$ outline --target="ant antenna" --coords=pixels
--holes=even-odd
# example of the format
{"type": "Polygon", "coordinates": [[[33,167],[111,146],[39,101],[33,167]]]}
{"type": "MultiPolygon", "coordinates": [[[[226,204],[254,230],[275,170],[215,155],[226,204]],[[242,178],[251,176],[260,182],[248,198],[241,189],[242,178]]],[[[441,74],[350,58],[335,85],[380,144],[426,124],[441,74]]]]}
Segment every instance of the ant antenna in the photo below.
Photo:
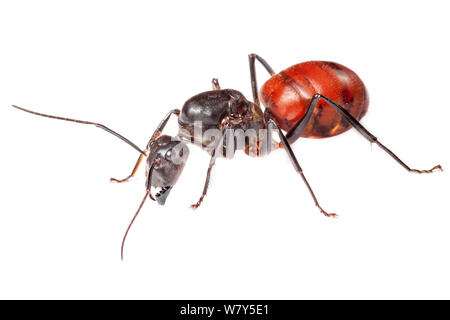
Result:
{"type": "Polygon", "coordinates": [[[140,153],[145,155],[145,152],[138,147],[132,142],[123,136],[103,125],[102,124],[88,121],[66,118],[57,116],[49,115],[33,111],[14,105],[11,106],[15,108],[21,110],[25,112],[44,117],[61,120],[74,122],[83,124],[94,125],[117,137],[128,144],[140,153]]]}
{"type": "Polygon", "coordinates": [[[150,193],[150,189],[148,189],[147,188],[146,193],[138,209],[128,226],[124,235],[121,247],[121,259],[123,262],[123,253],[125,241],[128,233],[131,227],[139,213],[145,202],[147,198],[147,197],[150,193]]]}
{"type": "Polygon", "coordinates": [[[156,163],[156,160],[151,166],[149,171],[148,178],[147,187],[145,196],[140,205],[137,211],[128,226],[124,235],[121,247],[121,259],[123,262],[123,254],[125,241],[128,233],[131,227],[134,222],[147,198],[148,197],[154,201],[156,201],[151,192],[151,182],[153,170],[156,163]]]}

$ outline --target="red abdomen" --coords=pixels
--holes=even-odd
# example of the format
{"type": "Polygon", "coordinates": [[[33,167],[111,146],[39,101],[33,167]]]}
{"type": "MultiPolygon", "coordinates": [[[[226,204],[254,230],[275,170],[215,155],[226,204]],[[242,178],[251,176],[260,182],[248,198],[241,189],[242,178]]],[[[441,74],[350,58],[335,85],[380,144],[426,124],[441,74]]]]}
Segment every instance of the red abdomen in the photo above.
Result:
{"type": "MultiPolygon", "coordinates": [[[[262,87],[260,93],[261,100],[267,109],[269,109],[277,123],[282,129],[287,131],[291,129],[297,121],[303,117],[314,94],[319,93],[331,99],[342,106],[354,117],[359,121],[367,112],[369,99],[365,86],[359,77],[351,70],[342,65],[333,62],[311,61],[297,64],[286,69],[279,73],[272,76],[262,87]]],[[[304,132],[301,137],[319,138],[330,137],[344,132],[350,128],[350,124],[336,111],[324,101],[320,100],[304,132]]]]}

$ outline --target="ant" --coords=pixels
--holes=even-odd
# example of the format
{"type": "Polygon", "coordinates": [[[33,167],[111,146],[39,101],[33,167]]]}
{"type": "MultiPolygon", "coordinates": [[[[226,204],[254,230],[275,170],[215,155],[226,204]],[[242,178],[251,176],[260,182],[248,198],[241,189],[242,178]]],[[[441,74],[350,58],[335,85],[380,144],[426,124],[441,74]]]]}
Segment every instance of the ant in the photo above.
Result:
{"type": "Polygon", "coordinates": [[[303,62],[276,73],[264,59],[255,54],[249,54],[251,86],[254,102],[249,101],[237,90],[221,88],[217,79],[212,80],[212,90],[200,93],[187,100],[181,109],[173,109],[162,120],[143,150],[126,138],[102,124],[44,114],[13,105],[13,107],[32,114],[45,117],[96,126],[121,139],[140,153],[139,157],[130,175],[123,179],[111,178],[111,182],[124,183],[135,175],[143,159],[146,158],[146,191],[143,199],[127,228],[122,240],[121,253],[122,261],[125,241],[131,227],[148,197],[162,206],[182,172],[189,154],[187,143],[197,144],[211,155],[202,194],[199,199],[191,208],[195,209],[199,207],[207,193],[211,172],[218,156],[232,158],[236,150],[242,150],[249,155],[259,157],[269,154],[274,149],[283,148],[287,153],[295,169],[305,184],[315,204],[323,215],[336,218],[336,213],[329,213],[321,207],[290,145],[300,137],[313,138],[322,138],[331,137],[342,133],[353,127],[370,142],[376,144],[407,170],[414,173],[431,173],[443,169],[439,164],[428,170],[412,169],[360,124],[359,120],[366,114],[369,101],[367,91],[361,79],[349,68],[334,62],[316,61],[303,62]],[[255,66],[257,60],[271,76],[263,85],[258,96],[255,66]],[[162,133],[172,114],[178,117],[179,133],[174,137],[162,133]],[[280,141],[276,142],[272,137],[273,130],[278,136],[280,141]],[[152,187],[159,190],[156,194],[152,194],[152,187]],[[265,107],[263,112],[260,103],[260,98],[265,107]]]}

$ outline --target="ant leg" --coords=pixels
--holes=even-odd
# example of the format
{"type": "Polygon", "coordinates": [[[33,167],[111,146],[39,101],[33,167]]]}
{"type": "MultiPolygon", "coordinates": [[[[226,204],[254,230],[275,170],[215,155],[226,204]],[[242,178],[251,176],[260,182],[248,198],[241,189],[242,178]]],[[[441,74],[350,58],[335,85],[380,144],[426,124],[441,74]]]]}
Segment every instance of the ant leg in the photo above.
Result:
{"type": "Polygon", "coordinates": [[[292,143],[298,139],[299,138],[300,138],[314,111],[320,99],[320,95],[316,94],[311,100],[307,110],[304,116],[287,132],[286,137],[289,142],[292,143]]]}
{"type": "Polygon", "coordinates": [[[287,139],[284,135],[279,126],[271,119],[269,120],[277,130],[282,144],[288,155],[293,165],[296,170],[300,175],[309,191],[312,197],[315,204],[319,209],[321,213],[328,217],[337,217],[337,214],[333,213],[329,213],[324,210],[320,205],[309,183],[306,178],[300,165],[294,153],[293,152],[287,139]]]}
{"type": "Polygon", "coordinates": [[[169,112],[163,119],[158,126],[148,143],[147,146],[146,150],[149,150],[150,148],[151,143],[153,143],[161,134],[163,130],[167,124],[169,120],[171,115],[174,114],[179,117],[180,111],[179,109],[174,109],[170,111],[169,112]]]}
{"type": "Polygon", "coordinates": [[[215,161],[216,157],[215,155],[215,151],[213,151],[213,153],[211,157],[207,172],[206,180],[204,186],[202,194],[197,202],[189,207],[194,210],[198,208],[201,204],[205,196],[206,196],[209,184],[211,172],[214,165],[215,165],[215,161]]]}
{"type": "Polygon", "coordinates": [[[214,167],[217,156],[217,151],[221,148],[223,139],[224,136],[222,135],[216,146],[213,150],[211,155],[210,162],[208,168],[205,182],[202,194],[199,199],[196,203],[190,206],[190,208],[194,210],[198,208],[201,204],[205,196],[206,196],[210,180],[210,177],[213,166],[214,167]]]}
{"type": "MultiPolygon", "coordinates": [[[[431,173],[439,170],[443,171],[441,165],[437,165],[430,169],[426,170],[420,170],[411,168],[407,165],[396,155],[389,149],[385,146],[373,135],[354,118],[348,111],[338,104],[332,100],[320,94],[316,94],[313,99],[323,99],[345,118],[360,134],[370,142],[375,143],[383,150],[388,154],[405,169],[410,172],[417,173],[431,173]]],[[[291,135],[292,128],[287,135],[289,140],[289,136],[293,136],[294,132],[293,131],[291,135]]],[[[301,135],[301,133],[295,132],[295,136],[301,135]]],[[[307,125],[305,124],[303,127],[307,125]]]]}
{"type": "Polygon", "coordinates": [[[250,71],[251,81],[251,85],[253,96],[254,103],[259,106],[260,106],[258,95],[257,83],[255,67],[255,59],[259,61],[264,67],[270,75],[274,75],[275,73],[274,71],[266,61],[262,58],[256,54],[251,53],[253,54],[249,54],[249,61],[250,71]]]}
{"type": "Polygon", "coordinates": [[[122,183],[125,182],[129,181],[130,178],[134,177],[145,155],[145,157],[146,157],[150,148],[151,143],[157,139],[161,134],[162,132],[169,120],[171,115],[174,114],[178,116],[180,114],[180,110],[176,109],[173,109],[165,116],[156,129],[154,133],[149,141],[145,150],[143,154],[140,155],[130,175],[123,179],[110,178],[110,182],[122,183]]]}
{"type": "Polygon", "coordinates": [[[125,178],[123,179],[110,178],[110,182],[122,183],[125,182],[129,181],[130,178],[134,177],[145,155],[141,154],[138,159],[133,169],[131,174],[125,178]]]}
{"type": "Polygon", "coordinates": [[[213,90],[221,90],[221,87],[220,86],[217,78],[213,78],[212,81],[212,86],[213,90]]]}

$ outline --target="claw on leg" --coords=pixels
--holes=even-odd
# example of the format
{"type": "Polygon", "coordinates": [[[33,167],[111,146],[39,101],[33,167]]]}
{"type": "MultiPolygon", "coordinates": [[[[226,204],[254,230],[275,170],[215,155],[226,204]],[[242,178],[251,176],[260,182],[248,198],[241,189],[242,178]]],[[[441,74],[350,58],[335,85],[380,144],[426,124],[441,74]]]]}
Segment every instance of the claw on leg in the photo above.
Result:
{"type": "Polygon", "coordinates": [[[328,213],[322,210],[321,209],[321,213],[325,215],[326,217],[333,218],[337,218],[339,217],[338,214],[334,213],[328,213]]]}
{"type": "Polygon", "coordinates": [[[204,196],[202,195],[196,204],[191,205],[190,207],[192,210],[196,210],[201,204],[203,200],[204,196]]]}
{"type": "Polygon", "coordinates": [[[110,180],[111,184],[112,182],[117,183],[121,183],[129,181],[129,180],[132,176],[131,175],[123,179],[118,179],[111,177],[110,180]]]}
{"type": "Polygon", "coordinates": [[[437,165],[432,168],[428,170],[424,170],[410,169],[410,172],[421,174],[426,173],[432,173],[438,171],[443,171],[443,169],[441,165],[437,165]]]}
{"type": "Polygon", "coordinates": [[[317,206],[322,214],[326,216],[326,217],[333,218],[337,218],[338,216],[338,214],[334,213],[329,213],[324,210],[318,205],[317,206]]]}

